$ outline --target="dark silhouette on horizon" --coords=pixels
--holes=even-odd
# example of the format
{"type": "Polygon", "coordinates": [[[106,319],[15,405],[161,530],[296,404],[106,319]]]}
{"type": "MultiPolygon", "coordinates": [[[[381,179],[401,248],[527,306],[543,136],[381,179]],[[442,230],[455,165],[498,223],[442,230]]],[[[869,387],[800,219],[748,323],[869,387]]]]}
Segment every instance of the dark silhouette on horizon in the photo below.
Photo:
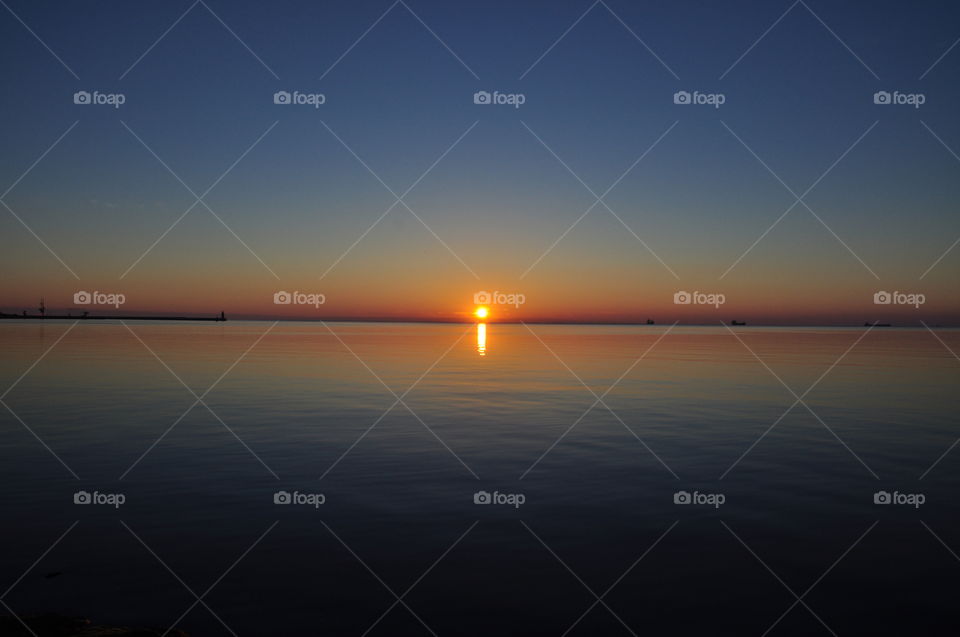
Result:
{"type": "Polygon", "coordinates": [[[210,317],[166,316],[131,315],[113,315],[91,316],[87,310],[80,317],[74,317],[70,311],[65,315],[46,315],[45,301],[41,298],[37,315],[29,315],[25,309],[21,314],[9,314],[0,312],[0,319],[26,319],[65,320],[143,320],[166,321],[190,321],[223,322],[228,321],[223,310],[218,316],[210,317]]]}

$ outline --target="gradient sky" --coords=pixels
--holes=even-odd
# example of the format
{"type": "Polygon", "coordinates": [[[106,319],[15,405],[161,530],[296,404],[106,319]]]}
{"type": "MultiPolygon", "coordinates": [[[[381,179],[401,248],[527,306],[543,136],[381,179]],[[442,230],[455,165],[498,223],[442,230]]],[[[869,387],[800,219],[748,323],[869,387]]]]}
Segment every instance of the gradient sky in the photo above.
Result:
{"type": "Polygon", "coordinates": [[[8,2],[11,12],[0,8],[3,92],[0,100],[0,192],[9,188],[75,121],[80,121],[2,200],[77,274],[78,280],[8,211],[0,206],[0,310],[34,309],[41,294],[50,308],[71,309],[76,290],[123,292],[127,311],[226,312],[231,316],[464,318],[478,289],[523,293],[525,306],[493,309],[496,319],[712,321],[733,319],[780,323],[960,322],[959,247],[924,274],[960,235],[960,161],[943,144],[960,153],[960,45],[934,64],[960,38],[960,8],[949,2],[798,3],[758,44],[757,39],[791,6],[791,2],[609,2],[595,5],[531,70],[530,66],[590,7],[592,2],[452,2],[408,0],[407,7],[384,2],[317,3],[208,0],[195,6],[134,66],[134,62],[191,6],[191,2],[8,2]],[[203,199],[252,252],[200,204],[120,278],[194,201],[193,195],[126,129],[123,122],[198,195],[206,191],[267,129],[271,130],[203,199]],[[670,132],[603,199],[666,266],[599,204],[524,276],[525,271],[591,206],[602,193],[670,128],[670,132]],[[744,144],[799,196],[878,122],[803,199],[831,230],[799,204],[728,273],[721,276],[796,199],[744,144]],[[876,290],[922,292],[927,300],[921,309],[873,305],[876,290]],[[276,290],[322,292],[327,302],[320,310],[272,303],[276,290]],[[431,230],[399,204],[338,262],[392,203],[405,191],[468,129],[464,137],[403,200],[431,230]],[[673,305],[677,290],[723,293],[723,308],[673,305]],[[672,103],[676,90],[725,94],[721,109],[672,103]],[[78,89],[126,95],[122,108],[73,104],[78,89]],[[522,108],[473,104],[477,90],[525,94],[522,108]],[[922,108],[873,104],[877,90],[925,94],[922,108]],[[275,90],[325,94],[321,108],[272,103],[275,90]],[[354,42],[382,16],[366,36],[334,65],[354,42]]]}

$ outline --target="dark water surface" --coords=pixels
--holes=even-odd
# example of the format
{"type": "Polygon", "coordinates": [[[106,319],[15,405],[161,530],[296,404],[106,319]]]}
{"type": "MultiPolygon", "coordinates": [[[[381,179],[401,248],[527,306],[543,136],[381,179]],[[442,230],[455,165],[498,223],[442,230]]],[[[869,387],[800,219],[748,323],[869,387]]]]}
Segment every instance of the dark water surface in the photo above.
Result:
{"type": "Polygon", "coordinates": [[[0,409],[1,600],[18,614],[52,611],[93,617],[98,622],[180,628],[194,635],[360,635],[374,635],[671,634],[842,635],[957,635],[960,582],[960,447],[947,453],[959,433],[960,331],[875,328],[634,327],[487,325],[484,343],[474,325],[316,323],[141,324],[5,322],[0,327],[0,386],[7,409],[0,409]],[[923,504],[874,504],[877,491],[922,495],[923,504]],[[124,496],[123,505],[73,503],[77,491],[124,496]],[[276,492],[324,495],[324,504],[274,504],[276,492]],[[517,495],[522,504],[474,504],[477,491],[517,495]],[[676,492],[695,493],[723,504],[675,504],[676,492]]]}

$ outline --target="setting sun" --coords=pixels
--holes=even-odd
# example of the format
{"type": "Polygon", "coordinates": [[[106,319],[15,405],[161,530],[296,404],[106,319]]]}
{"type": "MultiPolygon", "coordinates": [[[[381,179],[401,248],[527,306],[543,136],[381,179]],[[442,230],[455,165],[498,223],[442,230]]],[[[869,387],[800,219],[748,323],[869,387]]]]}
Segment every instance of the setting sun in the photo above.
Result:
{"type": "Polygon", "coordinates": [[[481,306],[476,309],[474,315],[479,319],[486,319],[489,314],[489,310],[486,306],[481,306]]]}

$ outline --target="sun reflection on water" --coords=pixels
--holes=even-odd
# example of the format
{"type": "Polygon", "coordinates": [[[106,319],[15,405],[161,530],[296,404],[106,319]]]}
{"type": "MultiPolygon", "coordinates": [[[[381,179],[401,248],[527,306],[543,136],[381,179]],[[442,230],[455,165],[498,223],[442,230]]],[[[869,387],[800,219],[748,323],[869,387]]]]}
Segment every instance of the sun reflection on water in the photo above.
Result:
{"type": "Polygon", "coordinates": [[[486,323],[477,323],[477,351],[481,357],[486,355],[486,344],[487,340],[486,327],[486,323]]]}

